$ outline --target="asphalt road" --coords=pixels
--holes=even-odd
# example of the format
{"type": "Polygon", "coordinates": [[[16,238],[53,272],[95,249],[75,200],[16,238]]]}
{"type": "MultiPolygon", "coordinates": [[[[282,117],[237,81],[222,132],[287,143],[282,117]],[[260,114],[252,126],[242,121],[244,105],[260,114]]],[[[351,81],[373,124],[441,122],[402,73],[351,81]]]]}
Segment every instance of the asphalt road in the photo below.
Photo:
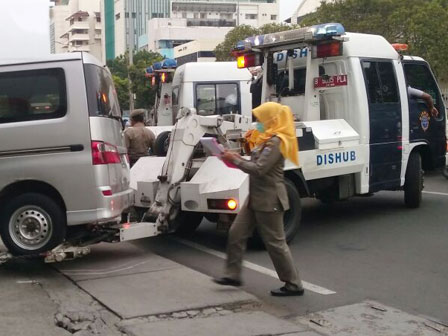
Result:
{"type": "MultiPolygon", "coordinates": [[[[448,323],[448,227],[446,219],[448,208],[448,181],[439,174],[434,174],[425,177],[424,199],[421,208],[412,210],[404,206],[402,192],[382,192],[367,198],[361,197],[327,206],[315,200],[306,200],[303,204],[302,226],[297,236],[290,246],[303,280],[336,292],[327,296],[309,290],[303,298],[274,298],[269,295],[269,290],[281,285],[278,279],[247,267],[244,271],[245,290],[259,297],[278,314],[284,316],[300,315],[371,299],[410,313],[431,317],[448,323]]],[[[225,250],[226,235],[215,231],[214,224],[204,221],[190,241],[197,245],[192,247],[171,237],[163,237],[138,241],[134,243],[210,276],[220,276],[225,261],[220,257],[225,250]]],[[[249,249],[246,254],[246,260],[262,267],[274,270],[266,251],[249,249]]]]}

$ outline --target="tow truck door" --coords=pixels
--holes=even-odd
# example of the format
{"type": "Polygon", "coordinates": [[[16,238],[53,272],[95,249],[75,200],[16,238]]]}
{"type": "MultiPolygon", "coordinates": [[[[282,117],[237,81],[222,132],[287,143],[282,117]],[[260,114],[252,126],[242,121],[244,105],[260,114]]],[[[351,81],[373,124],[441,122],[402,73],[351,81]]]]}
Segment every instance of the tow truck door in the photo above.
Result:
{"type": "Polygon", "coordinates": [[[434,167],[441,167],[445,165],[445,148],[446,144],[445,131],[445,107],[439,89],[432,73],[427,63],[422,61],[415,61],[407,60],[403,62],[404,64],[404,71],[407,85],[425,92],[432,96],[435,106],[439,112],[439,116],[435,118],[431,115],[424,101],[420,99],[408,98],[409,102],[409,140],[411,143],[416,142],[424,142],[428,144],[430,151],[430,160],[429,164],[434,167]]]}
{"type": "Polygon", "coordinates": [[[402,157],[402,124],[401,107],[394,65],[391,60],[365,59],[360,61],[363,69],[369,109],[370,139],[370,153],[369,168],[370,172],[369,185],[369,191],[373,192],[386,189],[394,189],[400,186],[401,163],[402,157]]]}

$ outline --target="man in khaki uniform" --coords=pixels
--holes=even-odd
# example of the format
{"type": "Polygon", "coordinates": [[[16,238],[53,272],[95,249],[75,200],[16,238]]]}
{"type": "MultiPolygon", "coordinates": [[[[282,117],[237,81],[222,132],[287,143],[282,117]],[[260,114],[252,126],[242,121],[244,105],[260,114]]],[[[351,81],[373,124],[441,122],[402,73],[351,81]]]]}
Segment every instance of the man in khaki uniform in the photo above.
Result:
{"type": "Polygon", "coordinates": [[[231,162],[250,176],[250,187],[248,204],[243,205],[229,231],[227,250],[227,259],[224,277],[214,280],[219,284],[224,285],[241,286],[242,259],[247,240],[256,228],[262,239],[271,258],[280,280],[286,283],[283,287],[270,291],[273,296],[299,296],[304,294],[303,286],[285,238],[283,223],[284,212],[289,209],[289,202],[284,180],[283,170],[285,157],[297,160],[297,147],[294,129],[292,115],[288,107],[275,103],[267,103],[253,110],[257,118],[267,130],[262,129],[257,133],[263,133],[257,146],[252,149],[250,162],[231,152],[225,152],[221,158],[231,162]],[[285,124],[291,124],[286,129],[285,124]],[[284,143],[291,146],[281,146],[284,143]],[[263,113],[264,109],[270,113],[263,113]]]}
{"type": "Polygon", "coordinates": [[[144,110],[138,109],[131,112],[130,119],[131,127],[127,128],[124,132],[124,136],[125,142],[128,152],[131,168],[140,157],[147,156],[149,155],[149,149],[153,149],[155,138],[154,133],[145,127],[144,120],[144,110]]]}

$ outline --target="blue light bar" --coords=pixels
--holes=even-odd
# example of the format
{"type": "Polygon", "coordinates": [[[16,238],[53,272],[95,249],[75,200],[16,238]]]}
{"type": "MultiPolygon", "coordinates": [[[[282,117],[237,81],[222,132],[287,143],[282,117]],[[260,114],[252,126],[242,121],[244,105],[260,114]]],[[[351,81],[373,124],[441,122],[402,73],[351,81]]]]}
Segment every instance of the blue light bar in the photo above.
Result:
{"type": "Polygon", "coordinates": [[[330,39],[335,36],[340,36],[345,34],[345,28],[339,23],[328,23],[291,30],[268,34],[249,37],[244,40],[237,42],[234,52],[243,52],[255,47],[266,47],[281,42],[285,43],[292,42],[290,43],[299,42],[310,42],[330,39]]]}
{"type": "Polygon", "coordinates": [[[167,58],[162,61],[162,68],[166,69],[171,68],[176,68],[177,66],[177,61],[174,59],[167,58]]]}
{"type": "Polygon", "coordinates": [[[152,66],[150,66],[146,68],[146,73],[149,74],[153,74],[154,72],[154,70],[152,66]]]}
{"type": "Polygon", "coordinates": [[[339,36],[345,34],[345,28],[341,25],[343,24],[335,23],[328,23],[326,24],[316,25],[311,27],[312,33],[313,33],[313,37],[317,39],[323,39],[334,36],[339,36]]]}
{"type": "Polygon", "coordinates": [[[162,62],[157,62],[153,64],[153,69],[156,70],[161,70],[162,68],[162,62]]]}

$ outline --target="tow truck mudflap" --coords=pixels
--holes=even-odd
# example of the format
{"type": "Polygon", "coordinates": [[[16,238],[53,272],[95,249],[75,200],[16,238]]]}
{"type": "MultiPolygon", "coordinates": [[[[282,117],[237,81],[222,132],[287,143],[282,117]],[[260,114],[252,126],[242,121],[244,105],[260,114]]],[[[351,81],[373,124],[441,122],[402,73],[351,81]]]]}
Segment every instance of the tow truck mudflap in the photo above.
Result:
{"type": "Polygon", "coordinates": [[[160,234],[160,232],[157,227],[156,223],[146,222],[140,222],[136,223],[128,223],[122,224],[120,229],[119,236],[120,242],[156,236],[160,234]]]}

